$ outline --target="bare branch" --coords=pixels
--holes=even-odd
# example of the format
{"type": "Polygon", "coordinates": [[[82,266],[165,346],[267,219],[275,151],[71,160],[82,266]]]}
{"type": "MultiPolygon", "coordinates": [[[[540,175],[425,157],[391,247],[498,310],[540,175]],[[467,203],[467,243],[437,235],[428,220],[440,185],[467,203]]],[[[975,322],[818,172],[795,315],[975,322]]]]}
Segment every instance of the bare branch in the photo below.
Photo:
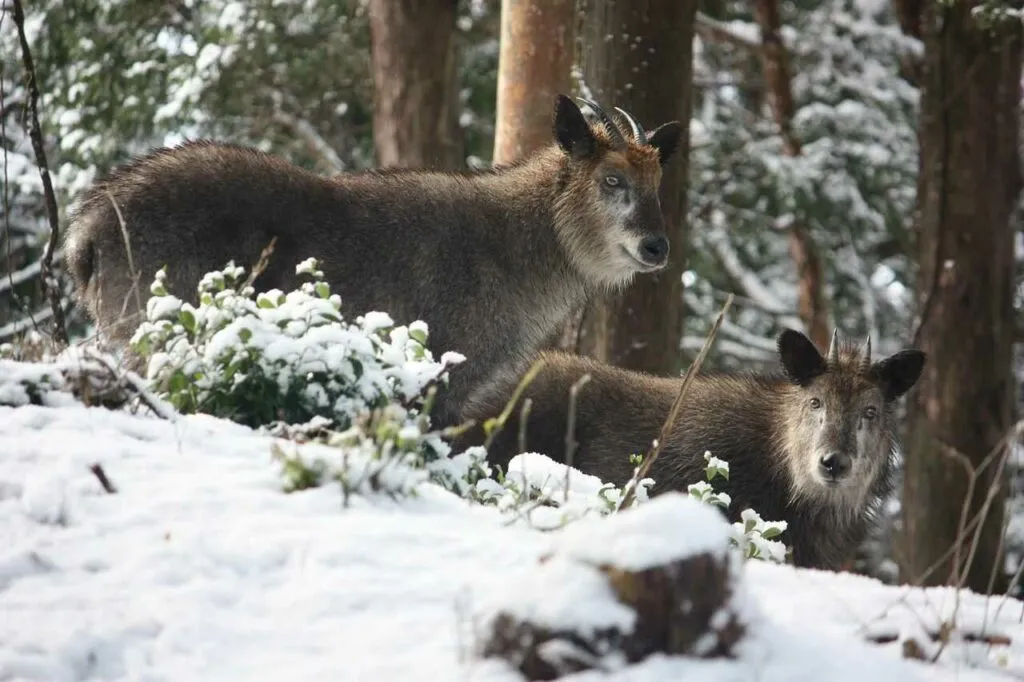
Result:
{"type": "Polygon", "coordinates": [[[44,149],[42,132],[38,114],[39,87],[33,61],[24,26],[24,15],[21,0],[13,0],[13,14],[21,47],[29,94],[29,132],[43,186],[47,215],[51,230],[45,253],[41,262],[42,284],[49,300],[53,322],[53,339],[62,347],[68,346],[68,338],[63,310],[61,306],[61,289],[60,282],[53,269],[53,258],[59,242],[58,210],[44,149]]]}

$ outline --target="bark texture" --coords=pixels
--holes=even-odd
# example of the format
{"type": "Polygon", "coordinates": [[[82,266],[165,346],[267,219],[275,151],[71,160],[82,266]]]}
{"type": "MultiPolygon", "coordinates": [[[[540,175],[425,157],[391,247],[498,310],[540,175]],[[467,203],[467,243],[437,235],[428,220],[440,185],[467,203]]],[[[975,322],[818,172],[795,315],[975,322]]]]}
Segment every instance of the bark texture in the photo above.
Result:
{"type": "Polygon", "coordinates": [[[569,94],[573,52],[574,0],[502,0],[500,53],[499,57],[494,164],[504,164],[544,146],[552,140],[552,112],[555,94],[569,94]]]}
{"type": "Polygon", "coordinates": [[[681,364],[679,347],[683,320],[681,276],[685,268],[689,233],[686,215],[690,139],[686,123],[690,120],[692,104],[693,41],[697,0],[587,0],[582,27],[584,78],[597,102],[610,113],[615,105],[632,113],[648,130],[673,119],[684,123],[678,150],[664,169],[660,198],[671,245],[668,268],[658,274],[638,276],[625,292],[588,307],[581,322],[577,351],[620,366],[661,374],[677,373],[681,364]]]}
{"type": "Polygon", "coordinates": [[[463,140],[458,123],[458,100],[455,34],[457,0],[371,0],[369,6],[374,88],[374,140],[378,166],[384,167],[425,167],[454,169],[464,166],[463,140]]]}
{"type": "Polygon", "coordinates": [[[928,584],[963,582],[976,591],[987,592],[993,579],[997,590],[1002,582],[999,552],[1005,493],[1001,462],[1007,451],[1001,442],[1013,422],[1014,379],[1012,374],[1014,229],[1010,219],[1021,187],[1019,145],[1022,36],[1020,21],[1009,21],[985,28],[970,13],[978,2],[926,3],[922,21],[905,20],[905,25],[920,27],[925,43],[920,125],[922,175],[919,185],[917,227],[919,325],[916,344],[929,355],[922,378],[910,401],[903,506],[903,527],[898,556],[903,580],[928,584]],[[991,497],[971,562],[973,533],[959,534],[965,500],[968,524],[991,497]],[[970,492],[970,470],[977,470],[988,459],[992,460],[970,492]]]}
{"type": "MultiPolygon", "coordinates": [[[[781,19],[778,0],[754,0],[754,12],[761,31],[762,48],[761,63],[770,103],[782,139],[784,153],[792,158],[802,155],[802,147],[792,128],[795,106],[792,91],[788,55],[781,37],[781,19]]],[[[810,338],[820,348],[827,348],[830,341],[827,306],[825,301],[823,268],[818,249],[807,227],[798,217],[790,228],[789,235],[790,252],[798,277],[798,312],[810,338]]]]}

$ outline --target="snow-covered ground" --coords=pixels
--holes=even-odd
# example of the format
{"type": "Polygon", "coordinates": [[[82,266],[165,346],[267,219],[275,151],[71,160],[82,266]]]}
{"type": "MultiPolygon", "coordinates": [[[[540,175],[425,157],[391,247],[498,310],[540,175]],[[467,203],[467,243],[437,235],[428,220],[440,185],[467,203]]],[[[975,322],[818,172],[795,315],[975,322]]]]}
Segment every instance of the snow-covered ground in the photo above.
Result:
{"type": "MultiPolygon", "coordinates": [[[[488,603],[518,604],[517,612],[588,614],[587,594],[569,573],[563,588],[548,580],[546,591],[523,579],[546,551],[603,544],[628,554],[691,537],[670,521],[707,520],[684,499],[648,502],[614,517],[583,519],[560,531],[540,532],[493,508],[467,502],[432,484],[421,483],[417,497],[395,500],[383,495],[354,495],[343,508],[340,486],[334,484],[290,494],[283,493],[280,466],[271,456],[271,438],[244,427],[207,416],[187,416],[172,422],[77,405],[0,407],[0,680],[174,680],[368,680],[469,680],[493,682],[521,679],[506,663],[470,656],[488,603]],[[108,495],[88,466],[98,462],[117,490],[108,495]],[[639,528],[648,535],[633,542],[623,536],[639,528]]],[[[1024,678],[1024,604],[940,589],[890,587],[869,579],[747,561],[742,570],[738,607],[748,629],[733,661],[657,657],[613,673],[579,673],[564,679],[646,681],[667,679],[797,681],[998,680],[1024,678]],[[929,656],[939,650],[926,635],[956,612],[953,640],[932,664],[903,659],[901,636],[914,637],[929,656]],[[1009,647],[958,642],[962,634],[1006,637],[1009,647]],[[867,640],[885,635],[896,641],[878,645],[867,640]]],[[[690,544],[706,542],[707,526],[694,527],[690,544]]]]}

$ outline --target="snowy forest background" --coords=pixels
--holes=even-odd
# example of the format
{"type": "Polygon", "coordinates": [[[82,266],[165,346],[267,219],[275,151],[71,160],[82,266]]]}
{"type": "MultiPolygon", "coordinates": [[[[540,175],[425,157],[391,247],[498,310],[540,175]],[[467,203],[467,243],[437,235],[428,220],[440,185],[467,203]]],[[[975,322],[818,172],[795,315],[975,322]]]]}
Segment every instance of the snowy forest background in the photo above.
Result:
{"type": "MultiPolygon", "coordinates": [[[[674,271],[644,288],[649,304],[631,316],[590,311],[570,323],[561,342],[625,365],[669,372],[683,369],[696,352],[728,292],[738,296],[707,363],[711,368],[773,366],[776,334],[787,326],[806,330],[823,345],[835,327],[845,339],[872,338],[877,356],[914,344],[928,350],[930,367],[951,382],[923,381],[917,407],[937,395],[939,414],[955,414],[944,436],[977,468],[1010,429],[1017,399],[1012,350],[1020,324],[1019,118],[1021,49],[1019,7],[994,0],[970,10],[964,2],[857,0],[702,0],[697,7],[674,0],[639,2],[651,16],[674,16],[668,5],[684,6],[679,24],[693,33],[691,64],[688,35],[650,21],[650,35],[609,32],[624,4],[590,0],[531,2],[506,2],[526,13],[532,5],[566,20],[508,46],[531,81],[511,85],[506,95],[541,122],[541,142],[547,141],[552,92],[591,94],[606,107],[623,106],[651,128],[682,113],[691,116],[689,164],[667,179],[682,209],[673,243],[674,271]],[[925,178],[932,123],[922,115],[925,87],[952,77],[974,86],[966,115],[945,122],[950,135],[971,140],[960,157],[943,156],[947,180],[1000,145],[985,147],[976,130],[1012,128],[1011,166],[977,205],[1008,197],[1011,211],[974,211],[963,203],[929,225],[925,178]],[[997,309],[945,326],[951,314],[922,325],[928,295],[918,283],[938,279],[933,262],[922,264],[926,229],[957,231],[975,219],[1014,249],[995,248],[989,277],[972,265],[966,276],[985,280],[974,307],[997,309]],[[617,354],[607,323],[639,338],[653,329],[671,338],[670,351],[655,359],[617,354]],[[664,70],[634,84],[609,71],[632,58],[664,70]],[[951,47],[945,32],[969,31],[972,42],[951,47]],[[996,62],[1001,70],[972,66],[970,52],[996,62]],[[1009,108],[999,109],[1007,87],[1015,93],[1009,108]],[[651,54],[636,58],[642,42],[651,54]],[[987,392],[1003,398],[973,399],[987,392]]],[[[487,166],[516,146],[496,150],[503,17],[500,0],[283,0],[179,2],[46,0],[26,3],[26,33],[36,63],[41,121],[61,217],[78,192],[117,163],[157,146],[203,135],[256,146],[323,173],[390,165],[487,166]]],[[[3,150],[0,280],[0,344],[36,329],[47,335],[52,312],[43,295],[39,263],[50,229],[30,138],[25,71],[8,0],[0,0],[0,140],[3,150]]],[[[914,517],[935,519],[918,548],[956,536],[961,503],[973,488],[972,512],[995,479],[1011,513],[1019,504],[1015,459],[988,468],[975,487],[960,463],[908,467],[926,493],[914,494],[914,517]]],[[[987,507],[973,585],[982,587],[995,566],[1015,585],[1023,546],[1015,517],[987,507]]],[[[896,499],[884,535],[867,548],[857,568],[892,581],[906,568],[888,534],[904,519],[896,499]]],[[[72,337],[88,335],[87,321],[68,299],[70,281],[60,278],[72,337]]],[[[914,441],[910,462],[942,461],[945,456],[914,441]]],[[[922,550],[914,566],[930,565],[942,552],[922,550]]],[[[991,167],[1007,168],[1005,158],[992,158],[991,167]]],[[[506,134],[528,140],[526,127],[506,134]]],[[[948,578],[941,570],[925,581],[948,578]]]]}

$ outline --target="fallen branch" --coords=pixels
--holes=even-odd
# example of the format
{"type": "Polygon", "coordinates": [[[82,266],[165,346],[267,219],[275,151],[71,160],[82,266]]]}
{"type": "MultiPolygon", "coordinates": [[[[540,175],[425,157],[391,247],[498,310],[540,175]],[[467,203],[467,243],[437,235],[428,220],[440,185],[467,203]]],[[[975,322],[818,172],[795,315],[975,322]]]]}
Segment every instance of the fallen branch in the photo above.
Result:
{"type": "Polygon", "coordinates": [[[42,276],[41,280],[50,305],[53,321],[53,338],[62,349],[69,344],[64,315],[60,300],[61,292],[60,283],[53,270],[53,260],[59,241],[58,209],[46,158],[38,112],[39,89],[33,60],[24,27],[24,15],[21,0],[12,0],[14,18],[20,43],[29,94],[29,133],[43,186],[46,210],[51,232],[41,264],[42,276]]]}

